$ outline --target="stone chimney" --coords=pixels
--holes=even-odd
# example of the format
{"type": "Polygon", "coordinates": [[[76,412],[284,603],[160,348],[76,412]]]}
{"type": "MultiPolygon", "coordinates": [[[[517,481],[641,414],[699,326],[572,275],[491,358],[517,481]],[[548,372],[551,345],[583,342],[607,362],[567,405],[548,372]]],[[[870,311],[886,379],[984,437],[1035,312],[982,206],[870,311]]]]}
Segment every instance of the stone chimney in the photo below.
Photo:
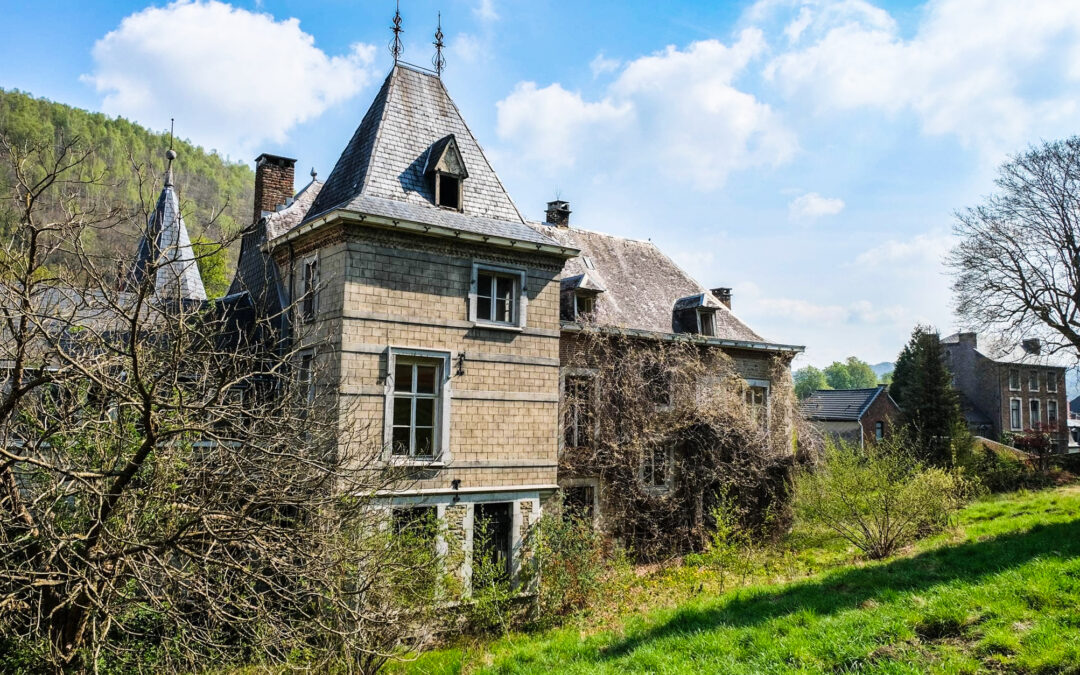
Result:
{"type": "Polygon", "coordinates": [[[294,168],[296,160],[289,158],[264,153],[255,159],[256,169],[253,222],[258,222],[264,212],[274,212],[280,206],[285,206],[294,193],[294,168]]]}
{"type": "Polygon", "coordinates": [[[732,289],[727,287],[717,288],[711,289],[711,293],[723,304],[729,309],[731,309],[731,301],[732,289]]]}
{"type": "Polygon", "coordinates": [[[1034,355],[1041,355],[1041,341],[1037,338],[1030,338],[1022,340],[1022,348],[1027,354],[1034,355]]]}
{"type": "Polygon", "coordinates": [[[546,213],[546,222],[555,225],[559,227],[568,228],[571,211],[569,207],[569,202],[557,200],[548,202],[546,213]]]}
{"type": "Polygon", "coordinates": [[[961,332],[957,334],[958,342],[961,344],[970,345],[971,348],[976,349],[978,348],[977,335],[975,332],[961,332]]]}

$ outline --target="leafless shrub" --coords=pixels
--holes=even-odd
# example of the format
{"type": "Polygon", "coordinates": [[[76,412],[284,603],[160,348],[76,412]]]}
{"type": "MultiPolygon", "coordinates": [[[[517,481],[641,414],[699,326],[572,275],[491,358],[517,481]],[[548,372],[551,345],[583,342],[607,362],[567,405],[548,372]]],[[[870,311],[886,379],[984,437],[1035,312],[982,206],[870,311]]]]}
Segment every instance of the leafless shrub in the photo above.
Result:
{"type": "Polygon", "coordinates": [[[191,671],[225,663],[302,661],[311,666],[330,660],[351,671],[369,672],[427,639],[436,585],[414,583],[438,561],[422,547],[403,547],[369,499],[400,478],[383,469],[375,434],[347,423],[349,408],[332,387],[332,354],[323,336],[282,332],[291,313],[264,317],[252,308],[222,302],[192,305],[154,294],[154,269],[140,287],[117,291],[122,261],[96,259],[86,253],[83,242],[101,228],[132,227],[131,215],[83,199],[87,180],[70,178],[90,153],[74,139],[54,145],[17,147],[0,139],[0,158],[10,165],[14,181],[3,196],[10,234],[0,253],[0,652],[30,668],[81,669],[127,663],[138,670],[191,671]],[[308,368],[297,368],[299,349],[315,355],[308,368]]]}

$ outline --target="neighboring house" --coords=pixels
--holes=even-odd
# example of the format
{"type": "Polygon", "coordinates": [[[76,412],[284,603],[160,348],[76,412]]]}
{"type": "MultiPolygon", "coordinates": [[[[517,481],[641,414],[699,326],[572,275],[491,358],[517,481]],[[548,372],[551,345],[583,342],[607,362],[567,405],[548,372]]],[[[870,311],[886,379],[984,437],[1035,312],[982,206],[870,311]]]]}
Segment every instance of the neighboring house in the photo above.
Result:
{"type": "Polygon", "coordinates": [[[257,159],[254,222],[245,234],[230,298],[243,298],[265,316],[275,316],[294,302],[297,310],[280,321],[310,351],[298,367],[323,373],[317,385],[335,390],[343,403],[343,427],[370,429],[386,464],[411,469],[411,477],[396,490],[377,495],[377,502],[395,518],[411,519],[418,508],[446,522],[441,545],[450,558],[464,560],[457,572],[469,584],[471,554],[482,539],[514,575],[526,533],[562,485],[569,501],[596,514],[599,484],[591,478],[558,476],[560,443],[567,436],[560,413],[560,391],[578,381],[561,366],[581,327],[574,318],[587,312],[602,326],[633,332],[643,339],[695,339],[705,348],[721,349],[733,356],[755,402],[767,407],[772,383],[769,366],[778,355],[785,365],[803,348],[766,342],[733,315],[727,289],[708,290],[688,276],[652,244],[570,228],[568,203],[551,202],[546,223],[528,223],[510,198],[437,75],[399,62],[394,66],[329,176],[292,194],[295,159],[263,154],[257,159]],[[481,521],[488,524],[492,537],[476,537],[481,521]]]}
{"type": "Polygon", "coordinates": [[[900,409],[888,392],[885,385],[869,389],[839,390],[816,390],[800,403],[800,413],[823,433],[860,446],[883,439],[890,434],[899,422],[900,409]]]}
{"type": "Polygon", "coordinates": [[[1058,452],[1069,448],[1068,413],[1065,376],[1068,365],[1062,358],[1044,352],[1038,340],[1026,340],[1020,345],[1009,345],[986,341],[980,345],[976,333],[958,333],[942,339],[946,362],[952,372],[954,388],[960,393],[966,416],[975,433],[1001,440],[1005,434],[1037,430],[1048,432],[1058,452]]]}
{"type": "Polygon", "coordinates": [[[1069,441],[1068,445],[1070,453],[1080,452],[1080,419],[1070,417],[1068,421],[1069,441]]]}

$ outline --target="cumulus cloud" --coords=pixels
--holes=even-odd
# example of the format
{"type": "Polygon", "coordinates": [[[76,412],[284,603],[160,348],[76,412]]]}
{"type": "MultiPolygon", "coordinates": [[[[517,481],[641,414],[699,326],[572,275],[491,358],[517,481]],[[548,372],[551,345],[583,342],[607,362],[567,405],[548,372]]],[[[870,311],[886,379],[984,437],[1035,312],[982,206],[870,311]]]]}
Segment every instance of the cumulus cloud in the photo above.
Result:
{"type": "Polygon", "coordinates": [[[498,105],[497,135],[524,156],[547,161],[552,166],[569,165],[581,157],[603,157],[605,165],[639,170],[644,163],[673,179],[684,180],[702,191],[721,186],[731,171],[754,166],[775,165],[788,161],[796,150],[796,139],[771,107],[735,86],[734,81],[765,48],[762,32],[748,28],[729,46],[715,39],[696,42],[683,49],[672,47],[627,63],[602,94],[590,100],[555,83],[545,87],[523,82],[498,105]]]}
{"type": "Polygon", "coordinates": [[[843,199],[824,197],[814,192],[801,195],[788,203],[789,219],[793,222],[806,223],[814,221],[822,217],[839,214],[845,206],[843,199]]]}
{"type": "Polygon", "coordinates": [[[298,19],[275,20],[270,14],[242,10],[215,0],[181,0],[160,8],[152,7],[125,17],[118,27],[96,42],[92,51],[93,71],[82,77],[104,96],[103,111],[132,118],[153,128],[163,128],[170,117],[176,117],[178,133],[203,146],[234,155],[252,155],[264,141],[283,142],[294,125],[317,117],[332,105],[352,97],[371,81],[374,46],[356,43],[346,55],[330,56],[315,46],[314,38],[301,30],[298,19]]]}
{"type": "Polygon", "coordinates": [[[494,0],[480,0],[473,8],[473,14],[480,20],[484,22],[492,22],[498,20],[499,16],[494,5],[494,0]]]}
{"type": "MultiPolygon", "coordinates": [[[[800,3],[798,16],[787,25],[787,37],[798,45],[775,56],[764,73],[788,95],[810,98],[819,110],[873,108],[892,113],[909,111],[918,116],[925,134],[953,134],[966,144],[996,154],[1027,140],[1033,130],[1056,128],[1074,119],[1080,104],[1080,3],[1043,0],[1020,2],[976,0],[930,0],[912,36],[904,37],[896,21],[885,11],[861,0],[819,0],[800,3]]],[[[793,3],[761,2],[748,15],[753,21],[787,9],[794,13],[793,3]]]]}

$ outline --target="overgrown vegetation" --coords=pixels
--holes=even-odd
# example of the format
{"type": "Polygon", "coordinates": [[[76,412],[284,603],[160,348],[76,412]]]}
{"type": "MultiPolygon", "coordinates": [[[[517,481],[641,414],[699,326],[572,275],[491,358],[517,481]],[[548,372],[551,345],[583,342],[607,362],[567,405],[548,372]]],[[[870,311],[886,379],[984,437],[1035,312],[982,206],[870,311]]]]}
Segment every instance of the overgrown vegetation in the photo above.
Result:
{"type": "Polygon", "coordinates": [[[393,670],[420,673],[604,673],[649,672],[685,673],[840,672],[904,673],[951,672],[1065,673],[1080,670],[1080,640],[1076,633],[1076,609],[1080,601],[1080,488],[1068,487],[1036,493],[1025,492],[984,498],[957,513],[954,527],[916,544],[908,555],[878,562],[852,562],[852,550],[802,523],[776,546],[763,549],[747,586],[722,592],[714,570],[697,564],[673,565],[633,579],[625,589],[591,608],[568,627],[532,635],[514,634],[490,643],[467,643],[429,654],[393,670]]]}
{"type": "MultiPolygon", "coordinates": [[[[655,561],[674,553],[703,549],[714,526],[711,520],[719,495],[726,495],[738,509],[742,526],[755,531],[781,531],[789,521],[789,476],[796,459],[793,440],[802,421],[792,418],[793,394],[784,359],[752,363],[759,369],[758,378],[772,382],[769,393],[750,385],[731,355],[687,340],[668,342],[640,339],[588,328],[578,334],[566,371],[586,374],[568,377],[564,405],[568,432],[560,463],[560,476],[596,478],[600,489],[605,529],[638,559],[655,561]]],[[[801,450],[810,453],[813,435],[808,432],[798,435],[801,450]]]]}

